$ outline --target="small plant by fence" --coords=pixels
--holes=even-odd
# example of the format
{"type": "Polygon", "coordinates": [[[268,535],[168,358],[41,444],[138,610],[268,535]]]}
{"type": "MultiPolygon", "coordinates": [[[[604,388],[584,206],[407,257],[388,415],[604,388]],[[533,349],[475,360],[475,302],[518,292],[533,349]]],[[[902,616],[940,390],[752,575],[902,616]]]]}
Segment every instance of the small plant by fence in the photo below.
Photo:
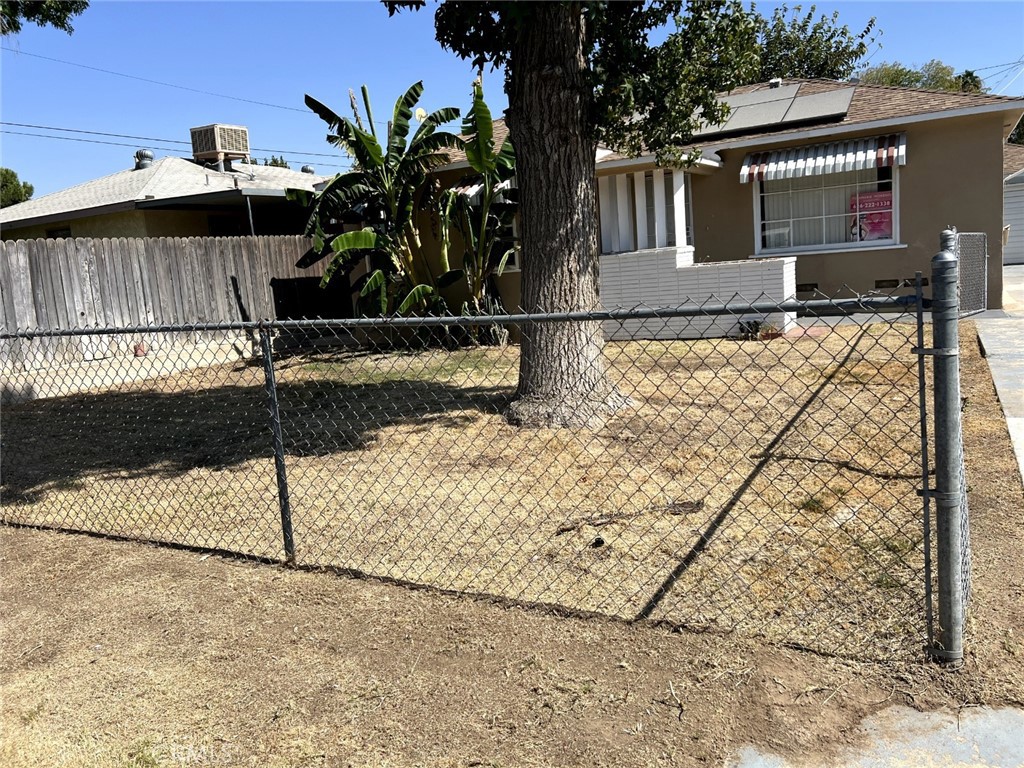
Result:
{"type": "MultiPolygon", "coordinates": [[[[88,329],[125,353],[58,369],[7,369],[2,449],[3,519],[10,524],[49,526],[236,552],[579,613],[648,620],[708,631],[738,631],[826,653],[876,659],[912,655],[929,640],[931,530],[918,493],[928,469],[920,354],[931,341],[913,310],[884,314],[892,302],[866,299],[852,302],[758,303],[565,315],[511,315],[485,319],[528,335],[537,324],[602,320],[606,338],[609,324],[637,328],[629,340],[604,342],[602,364],[627,405],[598,426],[571,429],[514,427],[503,416],[516,391],[520,347],[472,345],[461,318],[241,323],[199,326],[88,329]],[[714,313],[748,323],[750,316],[797,311],[811,315],[782,338],[658,339],[651,327],[714,313]],[[136,336],[153,340],[141,355],[133,352],[136,336]],[[224,352],[224,337],[247,338],[224,352]]],[[[6,338],[27,345],[49,342],[62,334],[23,332],[6,338]]]]}

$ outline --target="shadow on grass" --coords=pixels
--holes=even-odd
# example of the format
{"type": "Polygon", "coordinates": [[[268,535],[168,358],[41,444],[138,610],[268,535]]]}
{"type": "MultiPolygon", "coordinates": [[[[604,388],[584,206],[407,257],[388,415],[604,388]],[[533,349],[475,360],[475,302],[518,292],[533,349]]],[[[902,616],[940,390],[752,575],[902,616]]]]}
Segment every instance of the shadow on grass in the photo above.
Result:
{"type": "Polygon", "coordinates": [[[863,330],[850,345],[844,357],[810,394],[793,415],[772,438],[766,446],[753,470],[742,480],[730,498],[700,534],[697,540],[672,569],[636,615],[636,620],[647,620],[668,595],[679,580],[708,548],[720,529],[727,521],[755,480],[775,457],[772,452],[780,446],[787,434],[791,432],[824,391],[845,368],[860,343],[868,334],[863,330]]]}
{"type": "MultiPolygon", "coordinates": [[[[184,392],[116,391],[31,401],[3,408],[0,438],[0,480],[4,503],[34,503],[51,489],[77,489],[85,477],[98,474],[114,475],[120,478],[171,477],[199,468],[224,470],[254,459],[274,457],[267,395],[262,385],[224,386],[184,392]]],[[[350,384],[318,380],[277,385],[286,456],[326,455],[363,449],[381,430],[399,425],[462,426],[487,413],[501,413],[510,396],[507,388],[473,387],[428,381],[400,380],[370,384],[350,384]]]]}

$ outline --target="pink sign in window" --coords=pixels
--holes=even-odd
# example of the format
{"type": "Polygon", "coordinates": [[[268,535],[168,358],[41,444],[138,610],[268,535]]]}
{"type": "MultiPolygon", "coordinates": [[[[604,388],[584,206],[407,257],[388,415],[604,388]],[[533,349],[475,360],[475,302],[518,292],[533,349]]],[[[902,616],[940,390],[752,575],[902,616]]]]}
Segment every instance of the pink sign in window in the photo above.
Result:
{"type": "Polygon", "coordinates": [[[892,192],[887,190],[882,192],[869,192],[852,195],[850,199],[850,212],[856,214],[851,217],[850,228],[851,240],[858,241],[886,240],[893,238],[892,214],[892,192]]]}

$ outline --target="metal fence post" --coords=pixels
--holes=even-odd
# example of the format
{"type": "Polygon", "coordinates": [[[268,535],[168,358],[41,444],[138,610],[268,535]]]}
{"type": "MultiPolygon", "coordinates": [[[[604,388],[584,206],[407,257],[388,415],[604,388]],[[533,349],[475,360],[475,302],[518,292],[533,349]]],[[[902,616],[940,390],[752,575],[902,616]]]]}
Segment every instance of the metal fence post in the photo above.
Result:
{"type": "Polygon", "coordinates": [[[938,659],[955,662],[962,660],[965,608],[963,598],[961,500],[963,494],[960,456],[962,448],[961,409],[959,372],[958,299],[958,261],[955,255],[955,232],[946,229],[941,236],[942,251],[932,258],[933,301],[932,306],[934,369],[935,469],[935,486],[931,495],[935,499],[936,521],[939,630],[937,646],[931,651],[938,659]]]}
{"type": "Polygon", "coordinates": [[[272,352],[271,335],[269,329],[261,324],[259,331],[265,377],[265,388],[267,396],[272,430],[281,521],[286,562],[294,565],[295,555],[290,503],[284,455],[283,440],[272,352]]]}

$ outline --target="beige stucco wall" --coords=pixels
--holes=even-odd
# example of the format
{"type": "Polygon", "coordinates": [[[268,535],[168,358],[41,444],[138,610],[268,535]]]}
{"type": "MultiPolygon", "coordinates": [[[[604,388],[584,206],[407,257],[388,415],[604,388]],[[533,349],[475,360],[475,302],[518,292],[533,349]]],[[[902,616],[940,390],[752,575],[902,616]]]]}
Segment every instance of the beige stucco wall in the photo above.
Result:
{"type": "Polygon", "coordinates": [[[68,221],[55,222],[27,227],[8,228],[3,227],[0,231],[3,240],[12,240],[45,238],[47,230],[71,228],[71,237],[79,238],[94,237],[98,238],[129,237],[147,237],[146,219],[144,212],[132,210],[79,218],[68,221]]]}
{"type": "Polygon", "coordinates": [[[148,210],[143,212],[146,228],[146,237],[180,237],[209,236],[210,231],[207,211],[170,211],[148,210]]]}
{"type": "MultiPolygon", "coordinates": [[[[908,278],[919,270],[929,275],[929,260],[938,250],[939,232],[950,224],[965,232],[986,232],[990,257],[988,283],[990,307],[1001,307],[1002,276],[1001,211],[1002,117],[1001,113],[911,124],[903,129],[907,135],[907,164],[898,171],[899,241],[902,248],[797,255],[797,284],[817,283],[821,291],[832,295],[845,284],[859,292],[874,290],[876,280],[908,278]]],[[[754,214],[755,185],[738,183],[742,161],[751,148],[718,151],[725,166],[711,176],[695,176],[692,181],[696,262],[737,260],[751,257],[755,247],[754,214]]],[[[758,145],[756,151],[827,142],[827,138],[758,145]]],[[[881,134],[881,130],[843,135],[843,139],[881,134]]]]}
{"type": "MultiPolygon", "coordinates": [[[[443,272],[440,260],[440,244],[437,238],[438,221],[430,212],[420,211],[417,216],[417,223],[422,239],[422,251],[435,275],[439,275],[443,272]]],[[[512,311],[520,306],[520,273],[516,270],[508,270],[495,280],[505,310],[512,311]]],[[[468,297],[468,291],[464,282],[460,282],[442,291],[451,312],[458,313],[461,309],[462,304],[468,297]]],[[[449,254],[449,265],[451,269],[462,269],[464,246],[458,231],[453,231],[449,254]]],[[[453,171],[449,171],[438,174],[438,182],[445,188],[455,185],[467,174],[468,169],[453,171]]]]}
{"type": "Polygon", "coordinates": [[[47,232],[70,227],[72,237],[78,238],[157,237],[175,237],[206,236],[210,234],[208,215],[207,211],[188,211],[132,210],[85,217],[64,221],[27,227],[3,229],[2,240],[45,238],[47,232]]]}

